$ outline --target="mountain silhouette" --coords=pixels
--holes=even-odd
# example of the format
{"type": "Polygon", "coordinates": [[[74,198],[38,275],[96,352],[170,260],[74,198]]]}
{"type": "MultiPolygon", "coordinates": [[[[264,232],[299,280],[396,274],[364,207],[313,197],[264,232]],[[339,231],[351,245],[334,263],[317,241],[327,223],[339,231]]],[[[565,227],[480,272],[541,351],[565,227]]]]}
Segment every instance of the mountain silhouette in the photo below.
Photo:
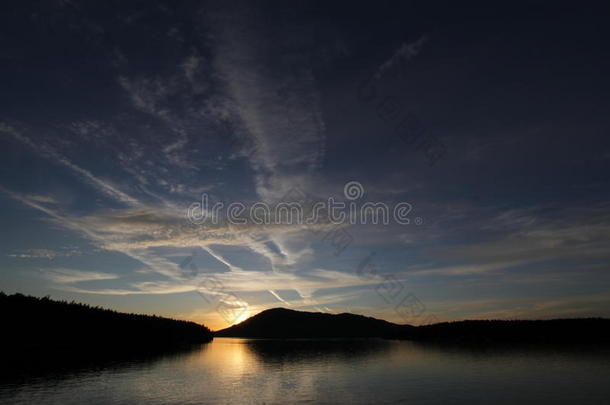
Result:
{"type": "Polygon", "coordinates": [[[467,343],[535,343],[544,344],[567,343],[610,343],[610,320],[599,318],[540,320],[468,320],[420,326],[401,325],[370,317],[347,313],[337,314],[297,311],[284,308],[274,308],[262,312],[240,323],[213,333],[219,337],[276,338],[381,338],[404,339],[419,341],[467,343]]]}
{"type": "Polygon", "coordinates": [[[343,337],[347,338],[364,337],[396,337],[407,334],[409,330],[415,328],[409,325],[398,325],[387,321],[361,315],[347,313],[337,314],[297,311],[284,308],[274,308],[262,312],[240,323],[219,331],[215,332],[215,336],[224,337],[280,338],[336,338],[343,337]]]}

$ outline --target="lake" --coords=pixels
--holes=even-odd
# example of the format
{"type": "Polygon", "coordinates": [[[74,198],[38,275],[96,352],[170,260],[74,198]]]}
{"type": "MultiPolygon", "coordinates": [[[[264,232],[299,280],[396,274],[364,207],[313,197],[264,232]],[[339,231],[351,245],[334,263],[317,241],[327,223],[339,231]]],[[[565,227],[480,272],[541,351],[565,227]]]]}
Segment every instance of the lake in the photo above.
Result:
{"type": "Polygon", "coordinates": [[[594,404],[607,403],[610,392],[610,353],[606,350],[566,349],[493,349],[438,346],[402,341],[378,340],[295,340],[291,341],[217,338],[211,343],[202,345],[189,351],[142,360],[124,361],[101,366],[3,381],[0,390],[0,404],[313,404],[477,404],[481,403],[506,404],[594,404]]]}

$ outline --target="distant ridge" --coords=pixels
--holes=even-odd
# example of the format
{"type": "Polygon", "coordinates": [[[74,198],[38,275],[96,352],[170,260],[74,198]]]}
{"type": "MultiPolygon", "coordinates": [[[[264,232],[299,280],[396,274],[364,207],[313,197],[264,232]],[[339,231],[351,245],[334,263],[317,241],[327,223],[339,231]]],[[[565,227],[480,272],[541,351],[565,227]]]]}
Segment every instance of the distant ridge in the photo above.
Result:
{"type": "Polygon", "coordinates": [[[538,343],[543,344],[566,343],[593,343],[610,344],[610,320],[599,318],[541,320],[469,320],[453,322],[446,322],[422,326],[400,325],[383,320],[349,313],[334,314],[298,311],[282,308],[274,308],[262,312],[240,323],[214,333],[217,337],[277,338],[384,338],[463,343],[538,343]]]}
{"type": "Polygon", "coordinates": [[[262,312],[238,324],[222,330],[215,332],[215,336],[224,337],[289,338],[321,338],[344,337],[398,337],[414,327],[407,325],[398,325],[387,321],[361,315],[347,313],[337,314],[297,311],[284,308],[274,308],[262,312]]]}

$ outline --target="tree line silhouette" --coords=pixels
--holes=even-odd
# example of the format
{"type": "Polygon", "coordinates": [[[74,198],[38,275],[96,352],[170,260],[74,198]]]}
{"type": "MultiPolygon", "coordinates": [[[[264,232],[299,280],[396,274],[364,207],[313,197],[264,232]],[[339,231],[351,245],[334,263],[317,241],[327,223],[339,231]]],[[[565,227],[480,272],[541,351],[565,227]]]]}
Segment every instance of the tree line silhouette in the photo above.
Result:
{"type": "Polygon", "coordinates": [[[610,344],[610,320],[603,318],[573,318],[571,319],[530,320],[469,320],[450,322],[446,322],[422,326],[413,329],[406,337],[415,340],[466,343],[499,343],[570,344],[580,343],[591,344],[610,344]]]}
{"type": "Polygon", "coordinates": [[[146,352],[211,341],[213,337],[211,331],[206,327],[193,322],[172,319],[151,315],[124,313],[80,303],[54,300],[48,297],[40,298],[18,294],[8,295],[0,291],[0,313],[3,326],[1,334],[6,347],[25,348],[31,350],[66,349],[70,351],[84,351],[100,353],[133,352],[146,352]]]}

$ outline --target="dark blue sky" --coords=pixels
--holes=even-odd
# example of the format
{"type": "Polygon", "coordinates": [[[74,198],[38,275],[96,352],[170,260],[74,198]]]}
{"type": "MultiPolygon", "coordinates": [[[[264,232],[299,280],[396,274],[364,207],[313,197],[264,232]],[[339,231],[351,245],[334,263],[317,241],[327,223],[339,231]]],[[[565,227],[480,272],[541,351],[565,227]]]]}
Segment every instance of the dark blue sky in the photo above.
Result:
{"type": "Polygon", "coordinates": [[[218,328],[268,307],[362,313],[399,322],[420,323],[433,319],[610,316],[610,194],[610,143],[609,139],[610,69],[608,10],[601,2],[297,2],[65,2],[4,2],[0,7],[1,256],[0,289],[87,302],[119,309],[199,320],[218,328]],[[357,202],[411,203],[410,224],[345,224],[333,230],[325,223],[280,226],[219,224],[194,227],[185,218],[186,209],[205,193],[212,201],[273,204],[293,191],[318,199],[346,200],[344,184],[357,181],[365,193],[357,202]],[[185,272],[185,260],[192,256],[197,271],[185,272]],[[375,269],[376,276],[362,276],[363,269],[375,269]]]}

